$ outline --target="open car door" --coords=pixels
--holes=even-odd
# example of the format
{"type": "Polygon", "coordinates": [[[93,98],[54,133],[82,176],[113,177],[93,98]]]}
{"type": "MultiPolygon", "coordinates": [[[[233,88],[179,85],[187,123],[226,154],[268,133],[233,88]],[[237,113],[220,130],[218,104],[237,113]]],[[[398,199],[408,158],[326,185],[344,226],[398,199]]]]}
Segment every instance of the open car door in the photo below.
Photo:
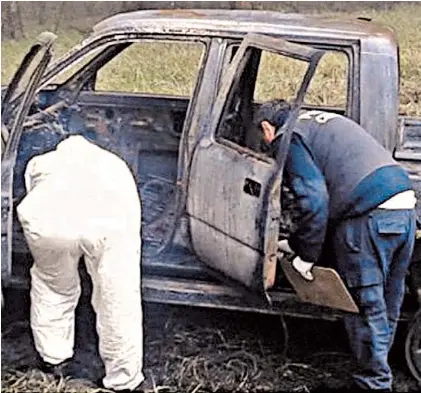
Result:
{"type": "Polygon", "coordinates": [[[12,244],[13,202],[13,171],[16,160],[17,150],[25,119],[37,92],[40,80],[52,56],[51,49],[56,37],[53,33],[45,32],[38,37],[36,42],[25,57],[9,85],[2,100],[2,126],[1,187],[1,273],[2,283],[6,284],[10,278],[12,265],[12,244]]]}
{"type": "MultiPolygon", "coordinates": [[[[250,289],[264,294],[274,284],[277,260],[277,245],[281,210],[280,201],[280,189],[283,167],[293,128],[305,94],[323,51],[268,36],[249,34],[241,43],[223,79],[211,117],[209,127],[205,130],[201,130],[201,137],[193,154],[188,184],[186,208],[189,220],[192,245],[196,253],[208,266],[241,283],[250,289]],[[305,62],[305,74],[298,84],[298,93],[292,103],[292,109],[284,125],[279,158],[275,160],[256,150],[258,135],[250,135],[245,129],[249,124],[245,124],[241,131],[240,121],[252,110],[252,104],[243,102],[241,96],[247,95],[246,90],[253,90],[257,69],[261,55],[264,51],[305,62]],[[233,139],[226,137],[235,134],[233,139]]],[[[246,123],[251,123],[250,117],[246,123]]]]}

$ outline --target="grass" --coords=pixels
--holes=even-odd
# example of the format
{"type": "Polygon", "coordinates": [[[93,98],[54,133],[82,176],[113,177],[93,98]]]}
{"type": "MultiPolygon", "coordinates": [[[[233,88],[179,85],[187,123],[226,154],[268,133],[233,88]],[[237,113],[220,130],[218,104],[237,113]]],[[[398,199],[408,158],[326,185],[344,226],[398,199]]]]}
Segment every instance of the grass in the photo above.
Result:
{"type": "Polygon", "coordinates": [[[152,42],[134,43],[121,54],[112,60],[98,72],[96,88],[100,90],[109,90],[130,92],[157,93],[167,95],[191,96],[193,91],[197,75],[198,67],[205,49],[204,45],[197,43],[180,42],[176,43],[152,42]],[[112,77],[116,75],[120,78],[112,77]]]}
{"type": "MultiPolygon", "coordinates": [[[[133,45],[111,62],[98,73],[97,90],[157,93],[162,94],[190,96],[194,86],[197,70],[202,53],[202,47],[198,44],[181,43],[177,44],[159,44],[140,43],[133,45]]],[[[378,11],[371,9],[364,12],[344,13],[330,13],[329,16],[343,18],[361,15],[370,17],[391,27],[396,31],[400,45],[401,79],[400,112],[404,114],[421,116],[421,95],[419,85],[421,78],[421,6],[416,4],[406,4],[388,11],[378,11]]],[[[323,59],[310,88],[308,98],[308,103],[343,107],[345,103],[346,80],[345,78],[347,65],[345,56],[333,52],[323,59]]],[[[286,97],[294,95],[297,85],[296,81],[303,75],[303,68],[294,61],[281,59],[267,59],[264,63],[256,91],[256,97],[259,101],[281,96],[286,97]]],[[[2,85],[9,80],[37,33],[49,26],[31,28],[25,40],[2,42],[2,68],[1,73],[2,85]]],[[[74,29],[62,29],[57,32],[58,38],[55,48],[55,55],[60,56],[82,39],[81,33],[74,29]]]]}
{"type": "MultiPolygon", "coordinates": [[[[289,100],[295,98],[297,94],[307,68],[307,63],[267,52],[263,53],[258,72],[255,94],[255,100],[259,102],[269,101],[273,99],[282,98],[289,100]]],[[[309,104],[329,106],[342,108],[346,107],[347,75],[348,61],[346,55],[340,52],[329,52],[324,55],[319,64],[304,101],[309,104]]]]}
{"type": "MultiPolygon", "coordinates": [[[[346,345],[345,332],[340,322],[313,321],[309,324],[303,319],[281,319],[275,316],[206,309],[147,304],[144,309],[144,364],[145,372],[155,386],[154,393],[212,393],[219,392],[258,393],[283,391],[308,392],[325,383],[334,388],[346,387],[351,381],[351,373],[356,369],[346,345]]],[[[88,321],[89,315],[86,311],[78,314],[76,326],[83,326],[76,335],[76,340],[74,361],[78,371],[74,378],[56,379],[38,370],[34,363],[36,354],[28,320],[12,322],[2,333],[2,393],[27,393],[31,392],[56,393],[84,392],[89,393],[107,392],[97,388],[93,381],[103,376],[104,369],[97,350],[97,339],[93,334],[93,323],[88,321]]],[[[396,349],[392,354],[395,383],[394,392],[417,392],[416,380],[409,377],[407,368],[402,362],[402,332],[399,328],[396,349]]]]}
{"type": "Polygon", "coordinates": [[[392,28],[397,35],[400,48],[400,69],[401,73],[400,90],[400,113],[408,115],[421,116],[421,90],[420,86],[421,76],[421,4],[403,4],[399,7],[397,7],[390,11],[377,11],[372,9],[365,12],[355,12],[344,14],[338,14],[338,16],[349,16],[353,17],[362,16],[367,16],[392,28]]]}

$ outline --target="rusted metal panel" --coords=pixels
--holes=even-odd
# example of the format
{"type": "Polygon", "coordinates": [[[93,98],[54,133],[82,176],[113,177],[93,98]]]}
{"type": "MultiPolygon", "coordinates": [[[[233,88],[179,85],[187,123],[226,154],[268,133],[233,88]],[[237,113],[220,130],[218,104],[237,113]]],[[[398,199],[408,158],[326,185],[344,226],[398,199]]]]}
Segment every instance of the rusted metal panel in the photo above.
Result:
{"type": "Polygon", "coordinates": [[[361,48],[359,56],[359,104],[360,116],[359,123],[366,130],[383,146],[392,152],[396,144],[396,135],[399,110],[399,63],[397,46],[392,42],[381,37],[372,37],[371,39],[361,42],[361,48]],[[376,101],[376,105],[371,104],[376,101]]]}
{"type": "Polygon", "coordinates": [[[171,16],[173,17],[178,16],[186,18],[198,17],[201,18],[206,18],[206,12],[204,12],[198,9],[197,10],[193,9],[163,9],[158,11],[159,15],[166,16],[171,16]]]}
{"type": "MultiPolygon", "coordinates": [[[[399,117],[398,134],[398,139],[394,155],[396,159],[408,160],[418,162],[421,160],[421,119],[416,118],[412,117],[399,117]]],[[[421,165],[419,169],[421,170],[421,165]]]]}
{"type": "Polygon", "coordinates": [[[235,239],[219,231],[212,228],[206,223],[204,223],[192,217],[190,222],[194,249],[196,254],[210,266],[218,270],[223,270],[228,276],[237,280],[247,286],[253,285],[254,274],[259,263],[263,263],[261,253],[248,245],[242,244],[235,239]]]}
{"type": "Polygon", "coordinates": [[[271,288],[275,285],[277,264],[277,253],[280,223],[281,219],[279,212],[282,212],[281,205],[281,180],[279,176],[276,185],[274,183],[269,191],[268,202],[266,206],[266,212],[267,216],[265,232],[263,232],[269,236],[265,236],[264,242],[265,240],[264,250],[268,250],[264,256],[263,267],[263,287],[265,291],[271,288]],[[276,233],[276,236],[272,236],[273,233],[276,233]]]}
{"type": "Polygon", "coordinates": [[[42,76],[52,56],[51,49],[56,37],[53,33],[44,32],[37,37],[37,42],[34,44],[13,78],[12,82],[4,96],[2,102],[2,126],[9,127],[10,133],[4,153],[2,151],[1,171],[1,184],[2,234],[2,282],[7,282],[10,280],[12,264],[12,238],[13,234],[14,198],[13,192],[14,178],[14,172],[18,147],[23,129],[23,123],[25,118],[28,114],[42,76]],[[27,79],[23,86],[21,83],[25,75],[27,79]]]}
{"type": "MultiPolygon", "coordinates": [[[[264,203],[263,196],[276,164],[252,159],[235,150],[221,144],[212,144],[207,147],[205,139],[196,150],[192,166],[194,173],[190,178],[187,211],[191,218],[191,233],[193,246],[197,254],[211,266],[219,270],[225,271],[229,276],[238,280],[249,287],[253,284],[253,277],[259,263],[263,265],[262,258],[265,254],[262,231],[266,218],[263,212],[264,203]],[[249,183],[256,185],[254,189],[247,189],[249,183]]],[[[266,271],[267,275],[273,271],[266,271]]]]}
{"type": "Polygon", "coordinates": [[[275,163],[256,160],[251,159],[238,151],[218,143],[213,143],[209,146],[204,145],[208,140],[203,140],[197,149],[192,165],[195,169],[195,175],[191,177],[189,187],[191,191],[188,202],[188,211],[191,216],[208,224],[226,234],[230,234],[237,242],[249,245],[256,249],[262,249],[262,241],[259,230],[262,223],[261,215],[263,191],[267,187],[272,171],[275,167],[275,163]],[[250,182],[255,185],[255,189],[249,189],[250,182]]]}
{"type": "Polygon", "coordinates": [[[280,215],[280,187],[283,165],[288,147],[291,133],[302,101],[323,51],[287,42],[276,38],[250,34],[244,40],[240,46],[225,75],[215,103],[210,125],[193,154],[189,180],[186,210],[191,219],[191,229],[192,244],[196,252],[207,264],[249,287],[262,293],[274,284],[276,269],[276,253],[280,215]],[[234,143],[220,139],[214,141],[235,80],[242,71],[248,58],[250,47],[262,49],[309,62],[308,70],[302,82],[294,107],[286,123],[285,137],[282,141],[282,158],[275,161],[234,143]]]}
{"type": "Polygon", "coordinates": [[[280,38],[257,34],[247,34],[242,43],[242,46],[247,47],[255,47],[264,50],[272,51],[277,53],[283,55],[298,59],[304,61],[309,62],[316,56],[320,53],[320,51],[310,46],[300,45],[280,39],[280,38]]]}
{"type": "MultiPolygon", "coordinates": [[[[283,315],[304,318],[332,320],[339,320],[349,313],[303,302],[291,290],[273,291],[269,292],[270,303],[265,302],[259,297],[248,294],[236,287],[199,280],[179,279],[162,276],[160,277],[142,277],[142,292],[144,301],[149,302],[213,308],[266,314],[283,315]]],[[[13,288],[28,289],[30,284],[29,279],[18,278],[14,277],[13,288]]],[[[414,310],[404,307],[400,316],[399,321],[409,321],[414,315],[414,310]]]]}
{"type": "Polygon", "coordinates": [[[392,30],[388,28],[375,23],[359,20],[328,18],[315,15],[291,14],[285,14],[277,12],[252,10],[145,10],[115,15],[95,25],[93,29],[94,35],[100,35],[108,32],[127,31],[143,31],[166,32],[201,33],[207,35],[233,35],[238,34],[243,35],[249,33],[314,36],[321,35],[334,38],[345,38],[361,39],[375,35],[395,40],[392,30]]]}
{"type": "Polygon", "coordinates": [[[1,272],[2,282],[7,282],[10,278],[12,266],[12,259],[11,255],[12,251],[12,234],[11,230],[12,218],[12,210],[13,205],[9,199],[9,193],[7,189],[3,196],[3,190],[1,197],[1,264],[1,272]]]}

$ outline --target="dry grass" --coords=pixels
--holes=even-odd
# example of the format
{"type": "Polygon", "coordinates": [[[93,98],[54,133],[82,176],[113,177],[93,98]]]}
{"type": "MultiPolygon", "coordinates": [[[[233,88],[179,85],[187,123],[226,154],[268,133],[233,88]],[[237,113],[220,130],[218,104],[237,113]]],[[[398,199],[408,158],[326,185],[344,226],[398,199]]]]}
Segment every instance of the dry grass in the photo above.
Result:
{"type": "Polygon", "coordinates": [[[377,11],[372,9],[365,12],[355,12],[344,14],[338,14],[338,16],[349,16],[353,17],[360,16],[367,16],[390,27],[396,32],[400,48],[400,67],[401,71],[400,96],[400,113],[408,115],[421,116],[421,90],[420,86],[421,74],[421,4],[405,4],[390,11],[377,11]]]}
{"type": "MultiPolygon", "coordinates": [[[[184,392],[188,393],[221,392],[256,393],[285,391],[309,392],[323,383],[335,388],[343,387],[350,383],[354,366],[348,352],[344,330],[340,323],[291,319],[282,320],[278,317],[234,312],[148,304],[144,308],[144,364],[146,373],[153,383],[154,392],[167,393],[184,392]],[[290,334],[285,334],[285,322],[290,334]]],[[[55,379],[50,375],[44,374],[37,369],[37,361],[26,312],[21,312],[26,316],[15,320],[2,335],[2,391],[9,393],[28,392],[61,393],[80,392],[97,393],[106,391],[98,389],[93,382],[104,375],[104,368],[98,354],[93,315],[87,302],[90,297],[85,297],[85,302],[77,310],[74,378],[55,379]]],[[[417,384],[410,376],[402,357],[402,328],[398,335],[396,349],[392,354],[396,392],[417,392],[417,384]]],[[[26,301],[14,302],[22,308],[26,301]]]]}
{"type": "MultiPolygon", "coordinates": [[[[192,90],[202,50],[199,44],[191,45],[184,44],[172,45],[163,44],[159,47],[143,44],[130,47],[124,54],[106,66],[99,74],[98,90],[106,90],[171,94],[189,96],[192,90]]],[[[346,13],[330,13],[329,16],[343,18],[361,15],[370,17],[391,27],[396,31],[400,43],[401,57],[401,95],[400,112],[407,115],[421,115],[421,101],[419,83],[421,77],[421,5],[409,4],[396,7],[389,11],[376,11],[371,9],[364,12],[346,13]]],[[[346,63],[340,55],[331,55],[324,59],[310,88],[308,103],[343,106],[345,99],[345,83],[346,63]]],[[[296,88],[296,82],[303,71],[291,61],[277,61],[267,61],[264,68],[264,77],[257,89],[257,98],[264,99],[276,96],[292,96],[296,88]]],[[[30,39],[2,42],[2,83],[7,83],[36,34],[43,29],[38,27],[31,30],[30,39]]],[[[81,39],[81,35],[75,29],[58,31],[59,38],[55,47],[56,56],[61,55],[81,39]]]]}
{"type": "MultiPolygon", "coordinates": [[[[291,334],[288,353],[284,334],[279,318],[246,314],[190,309],[171,307],[152,307],[145,308],[145,371],[153,383],[155,392],[184,392],[188,393],[211,392],[261,392],[288,391],[307,392],[328,380],[332,386],[342,386],[349,381],[349,372],[352,368],[349,356],[336,351],[314,356],[314,351],[303,354],[308,344],[307,339],[291,334]],[[341,368],[336,367],[339,360],[341,368]]],[[[93,393],[104,391],[97,388],[92,382],[103,375],[103,369],[95,345],[95,339],[77,336],[75,359],[80,374],[73,378],[63,378],[58,380],[39,371],[36,366],[35,353],[28,323],[18,321],[16,327],[12,326],[2,337],[2,391],[9,393],[28,393],[33,391],[49,393],[57,392],[64,393],[82,391],[93,393]]],[[[325,348],[330,346],[327,336],[320,335],[310,347],[316,349],[320,344],[325,348]]],[[[78,324],[86,324],[80,318],[78,324]]],[[[85,333],[89,328],[85,326],[85,333]]]]}
{"type": "MultiPolygon", "coordinates": [[[[307,68],[307,63],[289,58],[283,57],[275,54],[264,52],[259,67],[256,85],[255,98],[258,102],[270,101],[281,97],[288,100],[295,98],[297,94],[307,68]]],[[[348,60],[345,54],[338,52],[328,52],[323,57],[318,66],[304,101],[309,104],[336,107],[345,109],[347,92],[347,78],[348,60]]]]}
{"type": "Polygon", "coordinates": [[[204,52],[204,44],[183,42],[178,43],[152,42],[134,43],[120,55],[115,58],[98,72],[96,88],[99,90],[152,93],[167,95],[191,96],[193,91],[201,58],[204,52]],[[120,78],[115,78],[116,74],[120,78]]]}
{"type": "Polygon", "coordinates": [[[69,393],[82,392],[93,393],[106,392],[96,387],[90,387],[88,381],[71,380],[70,378],[64,378],[57,380],[51,375],[45,374],[36,369],[25,372],[5,368],[1,370],[4,376],[2,379],[2,391],[9,393],[24,393],[28,392],[49,393],[69,393]]]}

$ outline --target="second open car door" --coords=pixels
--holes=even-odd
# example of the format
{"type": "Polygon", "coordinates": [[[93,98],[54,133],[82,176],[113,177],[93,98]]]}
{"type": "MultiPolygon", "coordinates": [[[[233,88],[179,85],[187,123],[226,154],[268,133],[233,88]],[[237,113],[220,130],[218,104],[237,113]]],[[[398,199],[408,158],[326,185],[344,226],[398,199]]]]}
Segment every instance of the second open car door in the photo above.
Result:
{"type": "Polygon", "coordinates": [[[277,260],[277,245],[281,210],[280,201],[280,194],[284,156],[275,160],[254,150],[248,141],[253,140],[249,135],[242,138],[243,131],[238,131],[238,140],[243,139],[243,143],[224,137],[235,128],[241,129],[241,115],[237,116],[241,110],[243,90],[254,88],[253,82],[248,79],[253,73],[263,52],[270,52],[282,56],[300,60],[306,63],[306,72],[299,84],[298,94],[293,103],[293,108],[285,125],[286,130],[283,139],[283,152],[287,150],[291,133],[306,91],[323,52],[313,48],[268,36],[248,34],[238,47],[221,84],[209,126],[204,132],[193,154],[188,184],[187,205],[193,247],[198,256],[210,267],[239,282],[248,288],[263,294],[274,284],[277,260]]]}

